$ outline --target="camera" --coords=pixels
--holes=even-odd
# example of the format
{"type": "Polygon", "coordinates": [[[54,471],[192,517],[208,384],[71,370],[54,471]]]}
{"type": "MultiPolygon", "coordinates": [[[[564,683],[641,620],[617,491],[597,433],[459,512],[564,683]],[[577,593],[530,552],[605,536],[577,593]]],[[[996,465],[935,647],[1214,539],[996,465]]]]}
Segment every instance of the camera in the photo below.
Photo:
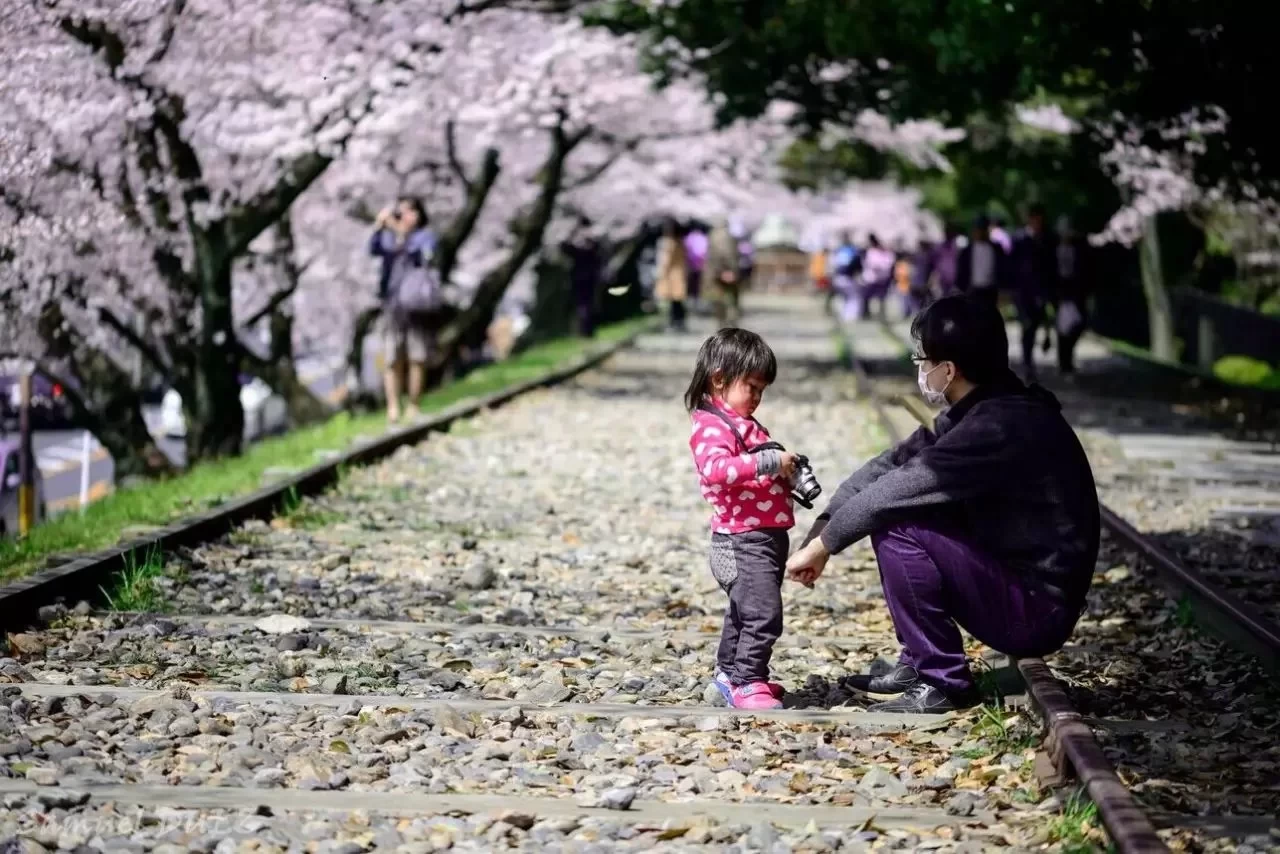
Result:
{"type": "Polygon", "coordinates": [[[795,501],[807,509],[812,509],[814,500],[822,494],[822,488],[815,476],[806,456],[798,455],[795,458],[795,469],[792,480],[793,490],[792,494],[795,501]]]}
{"type": "MultiPolygon", "coordinates": [[[[794,459],[795,469],[791,479],[792,487],[792,498],[805,509],[813,509],[812,501],[821,495],[822,489],[815,476],[806,456],[797,454],[794,459]]],[[[749,449],[751,453],[768,449],[786,451],[785,447],[775,441],[771,441],[749,449]]]]}

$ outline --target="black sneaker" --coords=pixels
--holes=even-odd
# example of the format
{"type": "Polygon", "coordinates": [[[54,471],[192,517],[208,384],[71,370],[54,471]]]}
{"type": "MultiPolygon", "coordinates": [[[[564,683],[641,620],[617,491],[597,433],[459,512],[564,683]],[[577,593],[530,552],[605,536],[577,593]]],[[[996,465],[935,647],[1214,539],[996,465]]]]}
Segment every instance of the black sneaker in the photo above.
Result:
{"type": "Polygon", "coordinates": [[[878,694],[898,694],[906,691],[919,682],[919,673],[912,665],[898,665],[886,674],[872,678],[869,683],[868,692],[878,694]]]}
{"type": "Polygon", "coordinates": [[[956,697],[950,697],[934,686],[922,682],[918,682],[906,690],[900,698],[868,706],[866,711],[875,712],[917,714],[938,714],[978,705],[979,699],[975,690],[956,697]]]}
{"type": "MultiPolygon", "coordinates": [[[[881,658],[876,658],[870,665],[867,673],[851,675],[839,678],[837,682],[842,687],[863,692],[884,693],[900,693],[906,686],[895,689],[883,690],[884,685],[883,680],[904,669],[912,670],[911,680],[915,680],[914,669],[901,664],[892,663],[881,658]],[[871,688],[873,684],[879,686],[880,690],[871,688]]],[[[896,683],[897,679],[891,679],[890,685],[896,683]]]]}

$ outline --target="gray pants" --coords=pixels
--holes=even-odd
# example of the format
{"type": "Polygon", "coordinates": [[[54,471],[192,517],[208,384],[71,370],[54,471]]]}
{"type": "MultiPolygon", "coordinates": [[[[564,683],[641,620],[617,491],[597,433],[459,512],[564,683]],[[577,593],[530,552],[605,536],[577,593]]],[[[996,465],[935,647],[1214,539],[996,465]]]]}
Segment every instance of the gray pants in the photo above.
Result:
{"type": "Polygon", "coordinates": [[[760,681],[767,681],[773,648],[783,629],[781,588],[789,547],[789,533],[783,529],[764,529],[738,534],[713,534],[710,559],[712,574],[729,596],[717,657],[717,669],[727,674],[734,686],[760,681]]]}

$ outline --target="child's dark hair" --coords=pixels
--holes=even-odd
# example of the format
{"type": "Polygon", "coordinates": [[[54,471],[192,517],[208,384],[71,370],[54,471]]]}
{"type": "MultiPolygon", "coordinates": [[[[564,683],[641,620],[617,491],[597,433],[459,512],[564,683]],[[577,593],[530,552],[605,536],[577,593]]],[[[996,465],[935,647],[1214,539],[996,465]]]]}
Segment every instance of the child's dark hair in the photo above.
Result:
{"type": "Polygon", "coordinates": [[[758,334],[741,328],[724,328],[704,341],[699,352],[693,376],[685,395],[686,408],[691,412],[698,407],[704,396],[712,393],[712,379],[719,373],[725,383],[731,383],[743,377],[757,375],[770,384],[775,380],[777,371],[776,357],[772,350],[758,334]]]}

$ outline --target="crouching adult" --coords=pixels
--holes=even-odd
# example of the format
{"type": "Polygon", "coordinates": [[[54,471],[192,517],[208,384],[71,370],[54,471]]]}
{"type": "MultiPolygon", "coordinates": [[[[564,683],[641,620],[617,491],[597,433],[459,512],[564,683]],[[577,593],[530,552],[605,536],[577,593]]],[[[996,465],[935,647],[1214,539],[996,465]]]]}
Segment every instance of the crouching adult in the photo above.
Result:
{"type": "Polygon", "coordinates": [[[930,713],[971,706],[980,700],[967,664],[959,626],[993,649],[1015,657],[1043,656],[1059,649],[1069,637],[1083,609],[1099,549],[1099,506],[1089,461],[1054,396],[1039,385],[1026,386],[1009,370],[1006,328],[998,310],[988,302],[957,295],[934,302],[912,321],[919,389],[932,404],[948,404],[930,430],[923,428],[853,473],[837,490],[787,565],[790,578],[810,585],[821,575],[829,557],[869,536],[879,565],[883,592],[902,651],[896,667],[855,678],[854,682],[874,693],[902,695],[871,707],[878,711],[930,713]]]}

